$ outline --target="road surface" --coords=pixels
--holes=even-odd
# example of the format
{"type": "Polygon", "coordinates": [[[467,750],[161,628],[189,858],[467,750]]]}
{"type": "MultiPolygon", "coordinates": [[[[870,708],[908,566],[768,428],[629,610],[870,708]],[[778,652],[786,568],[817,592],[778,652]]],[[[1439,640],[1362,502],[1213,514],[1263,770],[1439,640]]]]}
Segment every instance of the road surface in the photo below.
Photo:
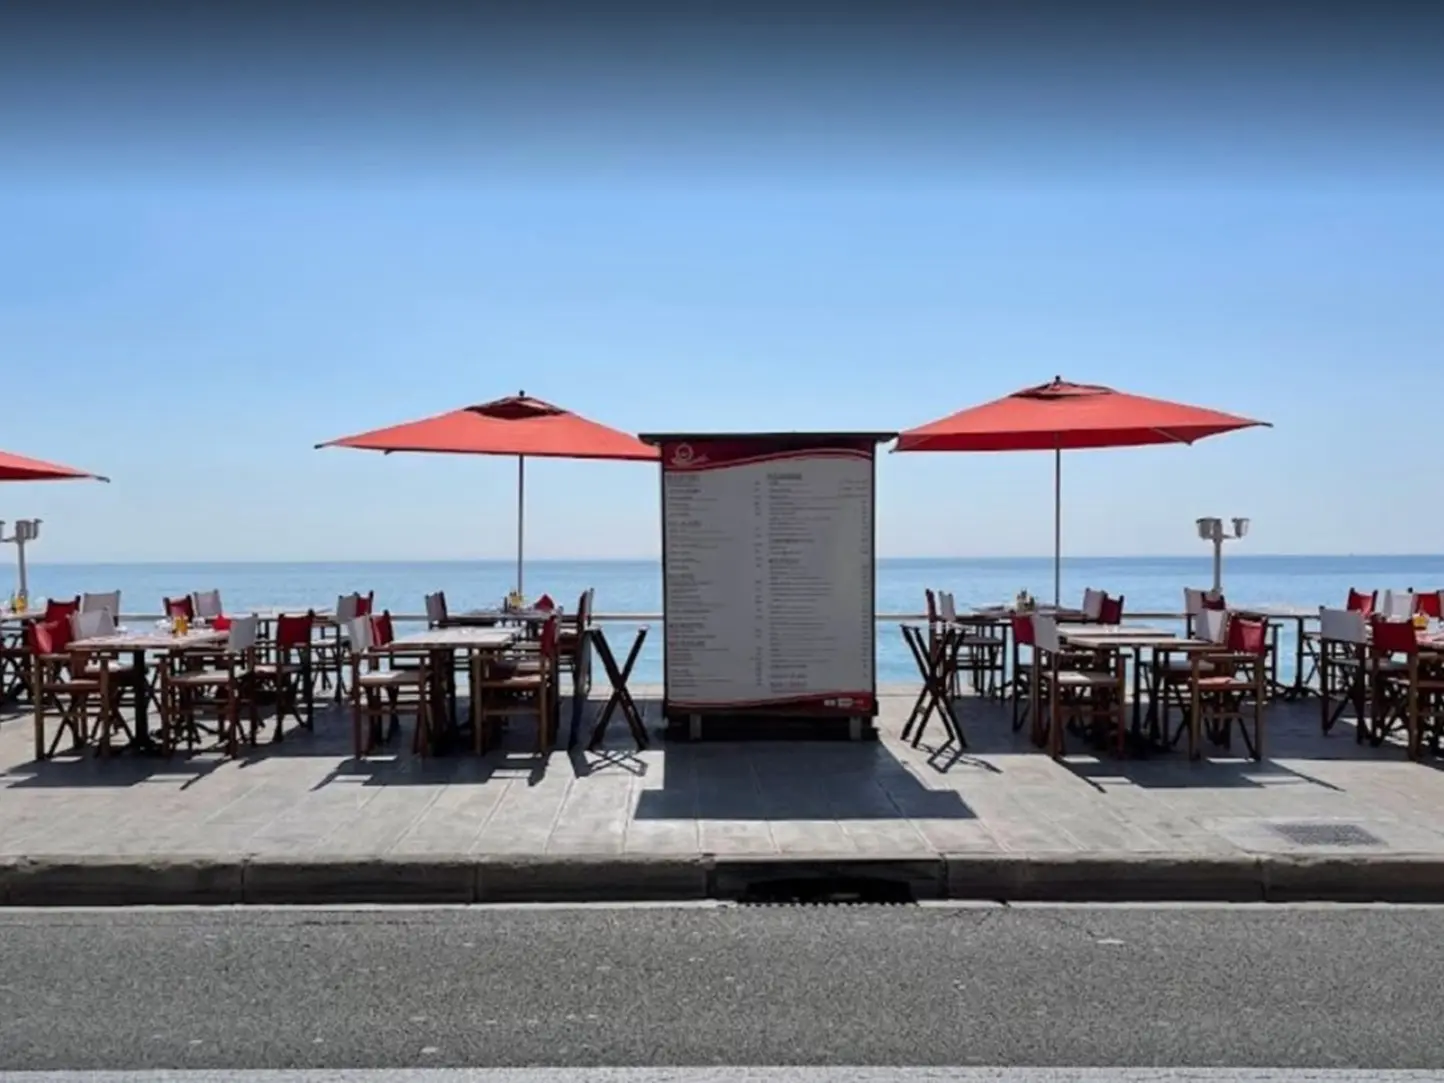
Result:
{"type": "MultiPolygon", "coordinates": [[[[215,1069],[809,1065],[978,1067],[1155,1066],[1421,1068],[1444,1066],[1444,910],[1419,908],[777,907],[688,907],[332,910],[0,911],[0,1069],[215,1069]]],[[[1063,1082],[1067,1073],[994,1074],[991,1078],[1063,1082]]],[[[535,1077],[538,1082],[607,1079],[590,1071],[535,1077]]],[[[1256,1078],[1248,1076],[1113,1075],[1115,1079],[1256,1078]]],[[[693,1073],[656,1077],[669,1082],[732,1078],[693,1073]]],[[[496,1082],[505,1074],[443,1077],[496,1082]]],[[[614,1083],[654,1078],[618,1075],[614,1083]]]]}

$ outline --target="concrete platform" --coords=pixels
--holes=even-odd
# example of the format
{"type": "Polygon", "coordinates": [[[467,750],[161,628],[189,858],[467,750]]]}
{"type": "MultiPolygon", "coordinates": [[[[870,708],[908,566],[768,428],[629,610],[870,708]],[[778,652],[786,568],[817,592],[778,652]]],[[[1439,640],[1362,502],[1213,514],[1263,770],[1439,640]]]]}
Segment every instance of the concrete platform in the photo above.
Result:
{"type": "Polygon", "coordinates": [[[544,763],[524,752],[525,734],[490,756],[422,760],[406,753],[356,761],[349,755],[349,719],[338,710],[234,762],[211,753],[165,759],[72,757],[34,763],[29,718],[13,709],[0,715],[0,899],[6,902],[472,901],[565,898],[693,898],[736,895],[761,879],[861,877],[905,882],[913,895],[994,898],[1376,898],[1444,902],[1444,775],[1432,763],[1410,764],[1400,749],[1359,746],[1347,722],[1321,737],[1316,702],[1271,708],[1269,760],[1215,759],[1189,764],[1180,753],[1135,760],[1080,754],[1056,764],[1013,733],[1001,706],[969,697],[959,702],[970,748],[939,748],[937,724],[916,750],[897,737],[913,698],[906,688],[884,696],[879,741],[663,744],[654,689],[640,690],[656,744],[637,753],[618,722],[601,752],[557,751],[544,763]]]}

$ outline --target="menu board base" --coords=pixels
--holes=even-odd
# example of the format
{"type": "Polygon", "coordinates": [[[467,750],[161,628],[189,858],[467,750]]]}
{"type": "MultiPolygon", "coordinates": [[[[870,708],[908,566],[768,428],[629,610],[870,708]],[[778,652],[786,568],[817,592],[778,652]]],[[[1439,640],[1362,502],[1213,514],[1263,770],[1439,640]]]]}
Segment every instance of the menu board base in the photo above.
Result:
{"type": "Polygon", "coordinates": [[[742,713],[726,712],[710,712],[703,714],[668,712],[664,737],[668,742],[762,740],[807,741],[853,740],[876,741],[879,735],[872,717],[823,716],[783,711],[742,713]]]}

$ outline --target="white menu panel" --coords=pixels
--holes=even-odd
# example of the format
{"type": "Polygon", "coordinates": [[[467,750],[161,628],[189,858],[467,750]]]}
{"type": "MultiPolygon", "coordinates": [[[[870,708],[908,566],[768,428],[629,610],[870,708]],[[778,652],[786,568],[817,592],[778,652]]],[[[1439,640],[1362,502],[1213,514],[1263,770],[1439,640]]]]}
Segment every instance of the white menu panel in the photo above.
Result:
{"type": "Polygon", "coordinates": [[[867,710],[874,702],[873,444],[795,448],[738,439],[663,445],[666,695],[669,708],[815,707],[822,710],[867,710]]]}

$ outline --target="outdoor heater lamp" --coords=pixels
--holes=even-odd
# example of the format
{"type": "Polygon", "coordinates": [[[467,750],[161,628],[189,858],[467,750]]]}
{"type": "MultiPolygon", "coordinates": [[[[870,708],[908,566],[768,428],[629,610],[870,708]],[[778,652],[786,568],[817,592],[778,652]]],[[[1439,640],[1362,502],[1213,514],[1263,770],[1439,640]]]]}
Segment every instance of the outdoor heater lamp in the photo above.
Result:
{"type": "Polygon", "coordinates": [[[1196,522],[1200,539],[1211,542],[1214,548],[1213,557],[1213,581],[1212,590],[1215,595],[1222,593],[1222,551],[1224,541],[1241,539],[1247,535],[1250,522],[1249,518],[1237,517],[1231,518],[1232,534],[1224,525],[1223,520],[1217,517],[1200,517],[1196,522]]]}

